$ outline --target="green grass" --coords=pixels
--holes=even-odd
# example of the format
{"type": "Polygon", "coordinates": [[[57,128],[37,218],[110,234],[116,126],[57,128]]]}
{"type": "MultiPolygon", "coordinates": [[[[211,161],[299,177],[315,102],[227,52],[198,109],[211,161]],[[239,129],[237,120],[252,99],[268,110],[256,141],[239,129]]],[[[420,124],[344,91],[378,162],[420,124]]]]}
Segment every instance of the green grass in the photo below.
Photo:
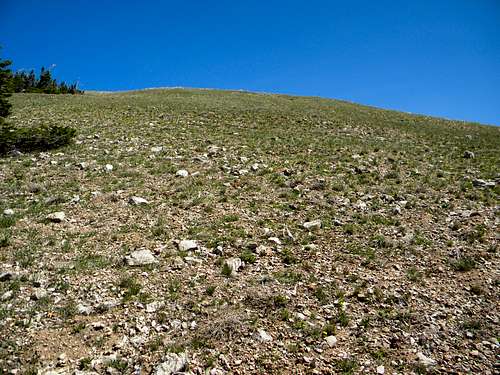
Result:
{"type": "MultiPolygon", "coordinates": [[[[478,188],[471,182],[476,178],[495,180],[500,162],[499,128],[378,109],[337,100],[229,91],[172,89],[72,96],[14,94],[11,99],[14,112],[10,119],[14,126],[65,125],[78,129],[74,144],[57,150],[0,158],[0,267],[26,275],[42,273],[51,297],[41,302],[30,300],[31,279],[0,282],[0,296],[13,287],[14,297],[0,303],[0,330],[7,340],[26,339],[27,326],[34,336],[40,324],[69,332],[76,345],[92,347],[71,363],[89,366],[86,356],[94,359],[112,350],[113,341],[77,322],[91,317],[76,315],[75,306],[79,303],[93,304],[93,297],[103,301],[94,310],[120,334],[137,325],[139,316],[147,326],[153,319],[162,326],[131,352],[130,361],[112,363],[115,372],[131,372],[139,355],[159,363],[163,350],[188,350],[201,362],[223,367],[219,354],[240,358],[238,337],[253,338],[255,327],[263,327],[277,339],[265,346],[266,354],[239,366],[238,372],[279,373],[293,365],[300,372],[310,372],[309,364],[294,358],[313,357],[317,369],[339,373],[356,373],[363,362],[401,363],[399,354],[408,347],[382,352],[364,340],[374,332],[400,332],[402,337],[417,337],[426,317],[434,313],[437,305],[445,311],[434,318],[437,325],[459,323],[467,319],[456,315],[433,297],[451,294],[465,307],[481,302],[481,314],[494,316],[494,305],[489,287],[455,288],[495,280],[492,270],[497,268],[496,223],[500,187],[478,188]],[[313,349],[323,347],[324,335],[349,337],[341,351],[357,355],[337,362],[325,349],[322,355],[313,349]],[[138,248],[152,251],[159,263],[153,267],[129,267],[121,259],[138,248]],[[229,257],[239,257],[245,264],[244,270],[229,278],[231,269],[222,265],[229,257]],[[197,240],[200,248],[180,253],[175,241],[185,239],[197,240]],[[65,211],[68,221],[58,224],[43,221],[48,212],[65,211]],[[304,231],[303,222],[322,218],[322,231],[304,231]],[[134,195],[150,200],[147,207],[132,207],[127,200],[134,195]],[[196,328],[171,329],[172,321],[196,322],[196,328]],[[158,302],[165,306],[153,314],[145,310],[149,302],[158,302]],[[174,176],[180,168],[191,172],[187,179],[174,176]],[[297,322],[296,313],[310,311],[305,320],[297,322]],[[15,208],[12,218],[1,214],[5,208],[15,208]],[[475,153],[474,160],[462,157],[466,149],[475,153]],[[293,347],[293,358],[279,351],[293,347]],[[270,242],[269,237],[279,237],[281,245],[270,242]],[[115,167],[110,173],[103,169],[108,163],[115,167]],[[421,315],[411,309],[421,303],[421,315]],[[160,145],[162,152],[150,151],[160,145]],[[13,316],[18,325],[9,325],[13,316]]],[[[35,367],[39,342],[6,355],[17,369],[35,367]]],[[[451,356],[462,355],[463,342],[443,338],[451,356]]],[[[402,364],[398,372],[412,371],[409,364],[402,364]]]]}

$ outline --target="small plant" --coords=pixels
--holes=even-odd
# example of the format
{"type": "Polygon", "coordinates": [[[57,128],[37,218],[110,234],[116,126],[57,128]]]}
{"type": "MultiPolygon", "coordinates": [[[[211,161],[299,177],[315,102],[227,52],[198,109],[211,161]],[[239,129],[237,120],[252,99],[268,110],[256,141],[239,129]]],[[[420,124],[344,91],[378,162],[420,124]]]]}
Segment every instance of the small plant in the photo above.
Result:
{"type": "Polygon", "coordinates": [[[256,255],[252,252],[249,250],[245,250],[240,254],[240,258],[243,262],[247,263],[252,264],[256,262],[256,255]]]}
{"type": "Polygon", "coordinates": [[[81,359],[80,360],[78,366],[80,370],[87,370],[91,368],[91,364],[92,360],[90,357],[85,357],[81,359]]]}
{"type": "Polygon", "coordinates": [[[337,360],[336,364],[341,374],[349,375],[354,373],[358,366],[357,362],[355,360],[346,358],[347,359],[343,359],[337,360]]]}
{"type": "Polygon", "coordinates": [[[407,277],[409,280],[414,282],[419,281],[422,279],[423,274],[414,267],[413,266],[409,268],[407,272],[407,277]]]}
{"type": "Polygon", "coordinates": [[[227,276],[225,277],[230,277],[232,273],[232,270],[230,266],[226,263],[224,263],[221,271],[222,275],[227,276]]]}
{"type": "Polygon", "coordinates": [[[120,288],[124,289],[123,298],[124,301],[129,301],[139,294],[143,286],[132,277],[125,277],[120,280],[120,281],[118,285],[120,288]]]}
{"type": "Polygon", "coordinates": [[[322,286],[318,286],[314,291],[313,293],[320,303],[325,303],[327,300],[329,296],[329,295],[326,290],[322,286]]]}
{"type": "Polygon", "coordinates": [[[62,318],[65,319],[69,319],[73,318],[76,314],[77,313],[77,309],[76,305],[74,301],[70,300],[63,307],[59,308],[59,312],[62,318]]]}
{"type": "Polygon", "coordinates": [[[341,310],[337,316],[336,321],[338,323],[343,327],[346,327],[349,323],[350,319],[346,312],[343,310],[341,310]]]}
{"type": "Polygon", "coordinates": [[[351,223],[347,224],[344,224],[343,226],[343,230],[345,234],[352,235],[356,232],[356,225],[351,223]]]}
{"type": "Polygon", "coordinates": [[[112,360],[109,365],[112,368],[114,368],[120,372],[118,373],[123,373],[127,368],[128,367],[128,363],[126,360],[122,359],[114,359],[116,360],[112,360]]]}
{"type": "Polygon", "coordinates": [[[282,251],[281,256],[283,263],[290,265],[293,264],[297,263],[297,258],[290,249],[287,248],[282,251]]]}
{"type": "Polygon", "coordinates": [[[205,293],[210,296],[213,296],[215,292],[216,288],[216,286],[215,285],[211,285],[206,288],[205,293]]]}
{"type": "Polygon", "coordinates": [[[171,300],[177,300],[179,295],[179,291],[181,290],[182,285],[179,279],[173,278],[169,283],[167,288],[169,296],[171,300]]]}
{"type": "Polygon", "coordinates": [[[275,295],[273,298],[273,303],[275,307],[284,307],[286,306],[288,302],[288,298],[286,296],[279,294],[280,295],[275,295]]]}
{"type": "Polygon", "coordinates": [[[456,260],[451,263],[452,268],[456,271],[463,272],[467,272],[475,268],[476,266],[476,261],[471,257],[460,257],[460,258],[456,260]]]}
{"type": "Polygon", "coordinates": [[[86,326],[85,323],[81,322],[79,322],[73,327],[72,327],[71,331],[74,335],[75,334],[79,333],[84,330],[86,326]]]}

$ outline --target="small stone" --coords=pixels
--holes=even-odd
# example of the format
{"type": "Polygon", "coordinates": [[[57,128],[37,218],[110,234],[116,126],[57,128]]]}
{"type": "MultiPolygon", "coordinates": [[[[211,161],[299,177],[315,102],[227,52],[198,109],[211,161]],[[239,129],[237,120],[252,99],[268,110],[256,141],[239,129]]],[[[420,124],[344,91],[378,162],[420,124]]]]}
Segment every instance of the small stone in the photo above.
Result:
{"type": "Polygon", "coordinates": [[[193,250],[198,248],[198,245],[196,241],[192,240],[183,240],[179,242],[178,247],[180,251],[188,251],[193,250]]]}
{"type": "Polygon", "coordinates": [[[335,346],[337,342],[337,338],[335,336],[331,335],[332,336],[327,336],[325,339],[326,342],[329,347],[333,347],[335,346]]]}
{"type": "Polygon", "coordinates": [[[476,156],[475,155],[472,151],[467,151],[469,150],[465,151],[463,157],[467,159],[472,159],[476,156]]]}
{"type": "Polygon", "coordinates": [[[65,220],[65,213],[61,211],[59,212],[55,212],[50,214],[46,216],[46,219],[51,222],[58,223],[59,223],[65,220]]]}
{"type": "Polygon", "coordinates": [[[480,354],[478,350],[472,350],[470,354],[475,357],[478,357],[479,355],[480,354]]]}
{"type": "Polygon", "coordinates": [[[385,372],[385,367],[383,365],[379,365],[381,366],[378,366],[376,370],[377,372],[377,374],[383,375],[385,372]]]}
{"type": "Polygon", "coordinates": [[[40,300],[48,296],[48,292],[44,289],[38,289],[32,294],[31,299],[32,299],[36,301],[40,300]]]}
{"type": "Polygon", "coordinates": [[[273,341],[272,335],[271,337],[266,331],[262,329],[258,329],[257,333],[258,335],[258,339],[262,342],[269,342],[273,341]]]}
{"type": "Polygon", "coordinates": [[[5,301],[6,301],[12,298],[13,294],[13,292],[14,291],[11,290],[7,291],[3,294],[2,295],[0,298],[0,300],[5,301]]]}
{"type": "Polygon", "coordinates": [[[281,242],[279,238],[275,237],[269,237],[268,240],[275,243],[275,244],[280,245],[281,245],[281,242]]]}
{"type": "Polygon", "coordinates": [[[420,363],[426,367],[430,367],[436,365],[436,361],[433,359],[424,355],[423,353],[419,352],[417,353],[417,357],[420,363]]]}
{"type": "Polygon", "coordinates": [[[87,305],[82,304],[78,304],[77,307],[77,312],[82,315],[90,315],[92,312],[92,307],[87,305]]]}
{"type": "Polygon", "coordinates": [[[308,244],[304,246],[304,250],[313,251],[311,250],[315,250],[319,247],[315,244],[308,244]]]}
{"type": "Polygon", "coordinates": [[[165,305],[164,304],[164,303],[160,301],[155,301],[146,305],[146,312],[151,313],[155,312],[165,305]]]}
{"type": "Polygon", "coordinates": [[[81,162],[77,164],[77,166],[80,170],[84,170],[88,168],[88,163],[84,162],[81,162]]]}
{"type": "Polygon", "coordinates": [[[472,182],[473,186],[478,187],[495,187],[496,184],[495,181],[488,181],[481,179],[474,179],[472,182]]]}
{"type": "Polygon", "coordinates": [[[231,271],[231,275],[234,276],[235,276],[239,269],[242,265],[242,262],[240,258],[235,257],[224,260],[226,265],[228,266],[231,271]]]}
{"type": "Polygon", "coordinates": [[[189,176],[189,172],[187,170],[181,169],[176,172],[176,176],[182,177],[184,178],[189,176]]]}
{"type": "Polygon", "coordinates": [[[128,256],[125,257],[125,262],[130,266],[140,266],[158,263],[158,262],[150,250],[139,250],[133,252],[128,256]]]}
{"type": "Polygon", "coordinates": [[[253,163],[255,164],[252,164],[251,168],[253,171],[257,171],[259,168],[259,164],[257,163],[253,163]]]}
{"type": "Polygon", "coordinates": [[[0,282],[8,281],[12,279],[13,279],[14,275],[13,273],[9,272],[1,272],[0,275],[0,282]]]}
{"type": "Polygon", "coordinates": [[[161,146],[155,146],[157,147],[152,147],[151,150],[151,152],[156,153],[158,153],[162,151],[163,149],[163,147],[161,146]]]}
{"type": "Polygon", "coordinates": [[[12,209],[5,209],[3,212],[4,215],[6,216],[10,216],[14,215],[14,210],[12,209]]]}
{"type": "Polygon", "coordinates": [[[145,199],[141,197],[133,196],[129,198],[129,203],[133,205],[146,205],[150,203],[145,199]]]}
{"type": "Polygon", "coordinates": [[[99,321],[91,324],[92,328],[97,331],[103,330],[106,326],[104,322],[99,321]]]}
{"type": "Polygon", "coordinates": [[[317,230],[321,228],[322,224],[321,220],[312,220],[314,221],[306,222],[302,226],[306,229],[312,231],[317,230]]]}
{"type": "Polygon", "coordinates": [[[306,316],[302,313],[298,312],[297,314],[296,312],[296,318],[300,320],[304,320],[302,321],[306,320],[306,316]]]}
{"type": "Polygon", "coordinates": [[[108,164],[105,165],[105,169],[108,173],[109,172],[113,171],[114,167],[112,166],[114,165],[108,164]]]}
{"type": "Polygon", "coordinates": [[[186,353],[178,353],[180,354],[172,353],[168,353],[165,358],[165,361],[158,365],[155,370],[154,375],[171,375],[177,373],[181,371],[186,367],[188,360],[186,353]]]}

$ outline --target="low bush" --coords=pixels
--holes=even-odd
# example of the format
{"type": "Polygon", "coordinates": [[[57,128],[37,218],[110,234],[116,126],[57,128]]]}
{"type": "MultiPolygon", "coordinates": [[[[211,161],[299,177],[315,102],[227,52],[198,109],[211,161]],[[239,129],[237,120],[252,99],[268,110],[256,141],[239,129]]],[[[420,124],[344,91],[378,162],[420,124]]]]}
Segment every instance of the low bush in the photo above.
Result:
{"type": "Polygon", "coordinates": [[[35,127],[25,128],[17,128],[10,124],[4,123],[0,125],[0,156],[15,150],[22,152],[43,151],[61,147],[69,144],[76,134],[76,130],[70,127],[53,125],[51,126],[43,125],[35,127]]]}

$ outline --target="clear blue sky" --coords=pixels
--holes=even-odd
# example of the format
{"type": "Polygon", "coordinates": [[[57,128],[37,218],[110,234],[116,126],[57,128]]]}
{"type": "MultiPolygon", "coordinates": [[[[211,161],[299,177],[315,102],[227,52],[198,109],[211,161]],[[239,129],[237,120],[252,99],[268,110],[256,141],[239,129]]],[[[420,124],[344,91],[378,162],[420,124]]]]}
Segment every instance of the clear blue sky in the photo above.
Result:
{"type": "Polygon", "coordinates": [[[55,64],[54,77],[71,82],[79,80],[81,88],[89,90],[120,90],[164,86],[206,87],[322,96],[342,99],[386,108],[500,125],[500,0],[420,0],[288,1],[188,0],[166,1],[0,0],[0,44],[4,46],[2,56],[13,60],[15,69],[28,69],[55,64]]]}

